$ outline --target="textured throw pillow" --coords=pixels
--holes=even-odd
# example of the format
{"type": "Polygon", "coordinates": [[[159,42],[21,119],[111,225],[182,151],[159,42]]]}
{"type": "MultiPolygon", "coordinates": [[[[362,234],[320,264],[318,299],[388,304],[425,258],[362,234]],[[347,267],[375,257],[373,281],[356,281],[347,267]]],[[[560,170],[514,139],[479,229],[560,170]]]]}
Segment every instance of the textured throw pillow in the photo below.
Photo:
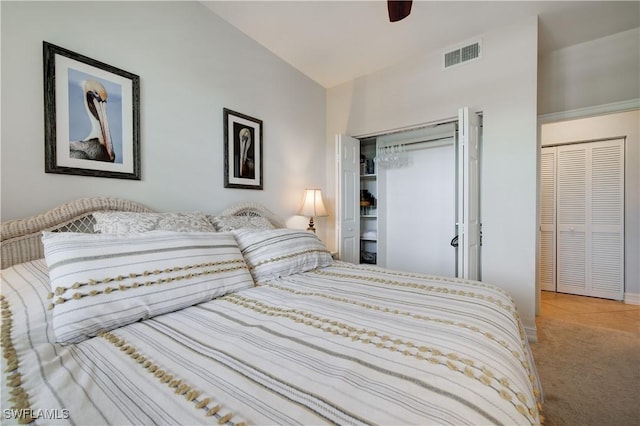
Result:
{"type": "Polygon", "coordinates": [[[151,231],[146,233],[118,234],[43,233],[43,243],[52,291],[50,309],[53,309],[53,326],[57,341],[63,343],[75,343],[95,335],[102,330],[110,330],[130,323],[204,302],[231,292],[253,287],[254,283],[233,235],[225,233],[151,231]]]}
{"type": "Polygon", "coordinates": [[[218,232],[225,232],[240,229],[274,229],[274,227],[268,219],[264,217],[256,216],[208,216],[209,219],[218,232]]]}
{"type": "Polygon", "coordinates": [[[127,212],[97,212],[93,214],[95,220],[94,231],[100,233],[136,233],[157,230],[188,232],[215,232],[215,229],[204,214],[195,212],[175,213],[149,213],[127,212]]]}
{"type": "Polygon", "coordinates": [[[240,229],[233,232],[244,257],[256,282],[272,279],[327,266],[334,263],[330,253],[320,239],[313,233],[308,231],[288,229],[255,230],[240,229]]]}

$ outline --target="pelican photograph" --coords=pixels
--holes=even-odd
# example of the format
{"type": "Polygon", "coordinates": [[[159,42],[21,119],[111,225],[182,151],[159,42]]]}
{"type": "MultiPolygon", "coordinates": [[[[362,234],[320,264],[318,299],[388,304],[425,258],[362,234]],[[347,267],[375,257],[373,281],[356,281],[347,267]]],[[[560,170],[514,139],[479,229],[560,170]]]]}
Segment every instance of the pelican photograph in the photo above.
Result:
{"type": "Polygon", "coordinates": [[[140,180],[139,131],[139,76],[43,41],[45,79],[45,172],[50,173],[74,174],[88,176],[133,179],[140,180]]]}
{"type": "Polygon", "coordinates": [[[263,189],[262,178],[262,120],[257,119],[225,108],[223,112],[225,149],[224,155],[225,171],[225,188],[263,189]]]}
{"type": "Polygon", "coordinates": [[[69,89],[69,109],[70,157],[115,163],[122,163],[122,106],[121,85],[69,68],[68,74],[69,89]]]}

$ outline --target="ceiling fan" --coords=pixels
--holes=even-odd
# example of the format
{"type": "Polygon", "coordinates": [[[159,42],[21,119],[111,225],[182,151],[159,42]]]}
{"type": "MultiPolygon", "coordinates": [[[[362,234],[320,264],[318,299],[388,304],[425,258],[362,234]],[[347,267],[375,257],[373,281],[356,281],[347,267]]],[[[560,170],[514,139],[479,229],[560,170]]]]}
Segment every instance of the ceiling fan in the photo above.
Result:
{"type": "Polygon", "coordinates": [[[396,22],[401,20],[405,18],[410,14],[412,5],[412,0],[388,0],[387,3],[390,22],[396,22]]]}

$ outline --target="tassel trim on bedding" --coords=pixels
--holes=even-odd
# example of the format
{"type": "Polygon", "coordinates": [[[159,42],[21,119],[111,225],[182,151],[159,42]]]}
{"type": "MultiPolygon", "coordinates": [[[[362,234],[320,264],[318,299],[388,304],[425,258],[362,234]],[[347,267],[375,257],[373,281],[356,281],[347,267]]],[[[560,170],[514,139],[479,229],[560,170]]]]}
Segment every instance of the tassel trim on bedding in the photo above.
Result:
{"type": "MultiPolygon", "coordinates": [[[[315,270],[314,274],[327,276],[348,278],[418,289],[445,294],[452,294],[473,299],[485,301],[494,304],[512,315],[518,326],[521,348],[526,351],[527,339],[526,333],[523,328],[519,313],[510,306],[491,296],[486,296],[470,291],[457,290],[444,286],[438,286],[366,276],[338,273],[320,270],[315,270]]],[[[393,310],[394,314],[411,316],[417,319],[448,323],[482,334],[489,339],[494,341],[507,349],[518,359],[529,374],[529,380],[532,386],[538,412],[542,412],[541,392],[536,383],[536,378],[527,361],[521,359],[518,352],[511,349],[507,343],[502,340],[498,341],[491,333],[482,331],[477,327],[461,323],[454,323],[425,316],[393,310]]],[[[429,275],[427,278],[431,281],[458,283],[462,282],[478,287],[496,291],[502,294],[515,304],[510,294],[502,288],[477,281],[429,275]]],[[[365,308],[390,312],[390,309],[342,298],[336,298],[320,293],[313,293],[313,295],[358,305],[365,308]]],[[[425,275],[386,270],[388,274],[392,276],[423,279],[425,275]]],[[[368,270],[369,266],[344,263],[340,266],[360,270],[368,270]]],[[[302,293],[287,288],[269,284],[272,287],[298,294],[302,293]]],[[[544,417],[539,415],[540,423],[544,423],[544,417]]]]}
{"type": "Polygon", "coordinates": [[[256,269],[266,264],[277,262],[287,259],[291,259],[300,256],[305,256],[311,254],[320,253],[324,253],[328,255],[332,254],[328,250],[324,249],[308,249],[306,250],[297,251],[293,253],[285,255],[277,256],[257,262],[256,264],[250,265],[250,270],[256,269]]]}
{"type": "Polygon", "coordinates": [[[69,287],[57,287],[54,292],[48,293],[48,299],[52,300],[54,297],[59,296],[54,302],[48,305],[49,310],[54,309],[55,305],[61,304],[71,300],[77,300],[84,297],[101,295],[119,291],[125,291],[131,289],[161,284],[168,284],[186,279],[215,274],[234,271],[248,268],[243,259],[235,259],[235,260],[212,262],[181,267],[168,268],[161,270],[145,271],[141,273],[132,273],[127,276],[120,275],[113,277],[108,277],[97,280],[93,279],[83,283],[77,282],[69,287]],[[135,281],[129,284],[117,284],[127,279],[133,279],[190,270],[190,269],[233,264],[239,265],[225,268],[211,269],[205,270],[198,272],[189,272],[183,275],[172,276],[164,278],[158,278],[154,280],[139,281],[135,281]],[[67,291],[82,289],[81,288],[87,286],[92,286],[113,283],[113,286],[109,286],[99,290],[95,289],[91,290],[86,293],[76,292],[69,297],[63,297],[67,291]]]}
{"type": "Polygon", "coordinates": [[[0,346],[2,349],[2,354],[6,361],[5,378],[7,387],[12,389],[8,392],[12,395],[8,399],[11,404],[12,412],[17,414],[16,418],[20,424],[29,424],[35,420],[32,415],[31,405],[28,394],[22,386],[22,376],[19,370],[19,361],[18,356],[13,344],[11,333],[13,324],[12,313],[10,309],[9,303],[3,295],[0,295],[1,326],[0,339],[0,346]]]}
{"type": "MultiPolygon", "coordinates": [[[[512,387],[508,378],[498,378],[488,367],[476,365],[473,360],[465,358],[455,353],[444,353],[436,348],[418,344],[404,339],[390,337],[373,330],[353,327],[341,322],[327,318],[322,318],[314,314],[297,309],[286,309],[268,305],[255,299],[252,299],[236,293],[226,295],[220,299],[269,316],[286,318],[300,324],[306,325],[334,335],[349,338],[353,341],[358,341],[364,344],[372,345],[379,349],[387,350],[400,353],[422,361],[443,366],[468,378],[477,381],[494,390],[504,399],[510,402],[519,413],[535,424],[537,419],[541,422],[540,412],[542,407],[539,401],[540,391],[534,386],[534,395],[537,401],[529,401],[525,395],[512,387]]],[[[519,359],[523,366],[530,371],[525,360],[519,359]]],[[[530,375],[529,380],[533,383],[535,378],[530,375]]],[[[390,313],[397,314],[402,313],[389,310],[390,313]]]]}
{"type": "MultiPolygon", "coordinates": [[[[97,335],[102,337],[120,349],[120,351],[127,355],[145,369],[163,384],[167,385],[170,388],[174,389],[174,393],[185,398],[189,402],[193,403],[195,409],[204,411],[205,416],[210,417],[215,417],[219,425],[223,425],[229,423],[233,417],[233,413],[220,414],[222,407],[214,402],[213,398],[203,396],[201,391],[195,389],[179,378],[170,373],[151,361],[145,356],[140,353],[134,346],[127,344],[125,340],[110,332],[102,332],[97,335]]],[[[230,423],[236,426],[245,426],[244,422],[239,423],[230,423]]]]}

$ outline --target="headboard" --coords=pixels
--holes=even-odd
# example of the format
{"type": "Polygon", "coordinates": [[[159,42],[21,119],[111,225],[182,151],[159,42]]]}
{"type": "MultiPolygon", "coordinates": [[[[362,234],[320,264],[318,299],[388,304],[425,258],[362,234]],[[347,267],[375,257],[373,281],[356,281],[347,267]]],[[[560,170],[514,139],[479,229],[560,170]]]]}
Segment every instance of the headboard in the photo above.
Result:
{"type": "MultiPolygon", "coordinates": [[[[0,236],[1,270],[13,265],[45,257],[41,239],[42,231],[61,232],[75,232],[94,233],[93,226],[95,222],[92,213],[102,211],[155,212],[140,203],[116,198],[96,197],[75,200],[59,206],[40,214],[21,219],[2,222],[0,236]]],[[[217,214],[228,216],[260,216],[265,217],[277,228],[282,228],[286,226],[279,217],[260,204],[249,202],[241,202],[217,214]]]]}
{"type": "Polygon", "coordinates": [[[259,203],[249,202],[240,202],[224,210],[218,214],[222,216],[259,216],[267,218],[272,223],[275,228],[284,228],[287,226],[281,218],[259,203]]]}

